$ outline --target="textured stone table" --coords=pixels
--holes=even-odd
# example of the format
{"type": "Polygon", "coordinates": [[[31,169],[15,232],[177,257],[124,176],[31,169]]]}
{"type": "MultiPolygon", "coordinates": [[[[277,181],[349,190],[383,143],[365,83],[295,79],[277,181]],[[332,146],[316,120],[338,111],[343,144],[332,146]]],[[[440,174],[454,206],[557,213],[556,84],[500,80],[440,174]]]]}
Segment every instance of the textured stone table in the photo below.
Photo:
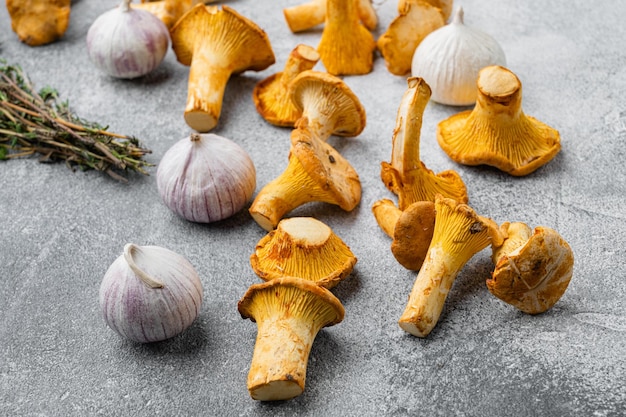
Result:
{"type": "MultiPolygon", "coordinates": [[[[359,260],[353,273],[333,291],[345,305],[345,321],[320,332],[310,354],[306,390],[300,397],[281,403],[259,403],[250,398],[245,385],[256,334],[256,324],[240,318],[236,303],[250,285],[259,282],[248,259],[264,232],[245,211],[218,224],[190,224],[169,211],[159,199],[153,167],[150,176],[131,175],[127,185],[93,172],[71,172],[62,164],[39,164],[36,158],[0,163],[0,416],[164,415],[277,416],[300,415],[329,416],[432,415],[503,416],[618,416],[626,411],[626,264],[623,257],[626,244],[626,103],[625,2],[464,0],[465,22],[494,36],[506,51],[508,67],[522,79],[524,111],[561,131],[563,149],[552,162],[527,177],[515,178],[490,168],[461,166],[451,161],[435,141],[436,124],[461,109],[429,103],[423,118],[421,158],[434,171],[457,169],[467,185],[472,208],[498,222],[519,221],[556,228],[571,245],[576,255],[575,273],[567,292],[553,309],[539,316],[527,316],[491,296],[484,283],[493,267],[488,249],[478,254],[462,270],[450,293],[438,325],[425,340],[404,333],[397,324],[416,274],[399,266],[389,250],[390,239],[380,231],[370,211],[373,201],[392,197],[379,179],[380,162],[389,160],[396,113],[407,80],[389,73],[379,55],[371,74],[344,78],[367,109],[367,127],[358,138],[331,138],[331,143],[351,162],[361,177],[363,193],[360,205],[351,213],[325,204],[310,204],[289,215],[313,216],[329,225],[351,248],[359,260]],[[201,314],[188,331],[168,341],[142,346],[121,339],[103,323],[98,306],[98,289],[104,273],[128,242],[164,246],[185,256],[196,268],[206,289],[201,314]]],[[[172,50],[154,74],[132,81],[114,80],[96,71],[87,58],[84,39],[91,23],[115,1],[73,1],[70,27],[61,41],[35,49],[20,43],[11,30],[5,6],[0,7],[0,57],[23,67],[37,87],[53,86],[80,117],[108,125],[111,131],[133,135],[154,152],[147,159],[155,165],[172,144],[190,133],[183,119],[188,69],[177,62],[172,50]]],[[[269,35],[278,62],[265,71],[233,77],[227,87],[220,122],[214,133],[230,138],[249,151],[257,170],[257,191],[286,168],[290,130],[270,126],[256,112],[250,94],[256,82],[281,69],[288,54],[298,42],[316,46],[322,29],[296,35],[289,32],[280,10],[298,0],[230,0],[226,4],[258,23],[269,35]]],[[[379,36],[396,14],[395,0],[374,1],[381,24],[374,35],[379,36]]]]}

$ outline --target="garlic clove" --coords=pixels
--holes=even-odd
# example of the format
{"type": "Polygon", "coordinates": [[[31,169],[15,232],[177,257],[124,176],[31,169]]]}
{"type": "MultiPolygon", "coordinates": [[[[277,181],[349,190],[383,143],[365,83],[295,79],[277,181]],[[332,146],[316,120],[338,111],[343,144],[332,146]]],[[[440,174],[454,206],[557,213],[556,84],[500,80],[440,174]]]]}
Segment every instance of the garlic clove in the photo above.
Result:
{"type": "Polygon", "coordinates": [[[124,248],[124,253],[113,262],[107,271],[100,286],[99,303],[103,317],[108,326],[122,336],[136,342],[145,343],[165,340],[181,333],[190,326],[199,314],[203,296],[203,288],[199,277],[191,263],[179,254],[159,246],[142,246],[127,244],[124,248]]]}
{"type": "Polygon", "coordinates": [[[187,220],[202,223],[208,223],[225,219],[240,211],[251,199],[256,187],[256,171],[252,160],[246,151],[237,144],[229,139],[213,134],[204,134],[192,133],[189,137],[181,140],[172,146],[163,156],[157,170],[157,186],[164,203],[173,211],[187,220]]]}
{"type": "Polygon", "coordinates": [[[475,104],[477,95],[476,80],[479,72],[482,68],[491,65],[506,66],[506,60],[504,52],[496,40],[488,34],[477,29],[465,25],[463,21],[463,9],[459,7],[456,10],[451,23],[432,32],[422,40],[415,50],[412,60],[411,69],[412,76],[423,78],[431,88],[432,92],[431,99],[441,104],[462,106],[475,104]]]}
{"type": "Polygon", "coordinates": [[[90,27],[87,34],[87,50],[90,59],[96,67],[113,77],[128,79],[139,77],[148,74],[158,67],[167,53],[170,38],[169,31],[163,22],[153,14],[145,10],[135,9],[131,6],[129,0],[123,0],[120,6],[104,13],[97,18],[90,27]]]}

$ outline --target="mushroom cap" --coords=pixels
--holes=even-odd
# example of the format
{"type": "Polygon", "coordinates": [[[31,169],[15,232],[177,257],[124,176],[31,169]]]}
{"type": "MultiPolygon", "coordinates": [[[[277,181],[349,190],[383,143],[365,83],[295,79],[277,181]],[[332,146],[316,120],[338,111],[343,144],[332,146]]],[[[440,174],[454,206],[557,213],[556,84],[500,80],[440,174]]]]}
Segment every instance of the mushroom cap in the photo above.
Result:
{"type": "Polygon", "coordinates": [[[238,303],[238,309],[243,319],[248,318],[254,322],[270,317],[297,318],[310,321],[312,328],[319,328],[331,326],[339,323],[344,319],[345,311],[339,299],[332,294],[329,290],[305,279],[294,277],[284,276],[268,281],[250,286],[238,303]]]}
{"type": "Polygon", "coordinates": [[[251,20],[241,15],[227,5],[217,6],[209,6],[199,3],[184,14],[171,29],[172,47],[180,63],[189,66],[195,53],[203,49],[203,54],[210,56],[214,60],[216,65],[227,67],[235,74],[248,70],[257,71],[264,70],[275,62],[275,57],[267,34],[251,20]]]}
{"type": "Polygon", "coordinates": [[[393,75],[404,75],[411,72],[412,61],[415,50],[426,36],[435,30],[445,25],[445,21],[440,9],[423,0],[412,0],[404,3],[403,8],[399,11],[399,15],[392,20],[387,29],[377,40],[377,47],[385,60],[387,68],[393,75]]]}
{"type": "Polygon", "coordinates": [[[431,201],[420,201],[410,205],[403,211],[398,220],[394,229],[391,251],[397,261],[405,268],[411,270],[419,270],[424,262],[433,235],[435,222],[435,204],[431,201]]]}
{"type": "Polygon", "coordinates": [[[316,193],[316,200],[338,205],[343,210],[350,211],[357,206],[361,198],[361,185],[359,176],[350,163],[330,145],[313,136],[305,124],[307,120],[303,118],[299,120],[299,127],[293,130],[291,136],[290,160],[295,157],[309,178],[320,188],[316,193]]]}
{"type": "Polygon", "coordinates": [[[456,162],[467,165],[489,165],[515,176],[521,176],[529,174],[548,162],[560,151],[560,136],[558,131],[536,119],[523,113],[521,106],[521,83],[515,74],[502,66],[488,66],[480,71],[477,82],[479,92],[476,105],[473,110],[464,111],[440,122],[437,129],[437,139],[442,149],[456,162]]]}
{"type": "Polygon", "coordinates": [[[411,3],[420,2],[424,1],[435,7],[440,9],[444,19],[446,22],[452,13],[453,5],[453,0],[398,0],[398,11],[401,12],[405,8],[407,3],[411,3]]]}
{"type": "Polygon", "coordinates": [[[289,92],[289,82],[295,78],[300,72],[313,68],[319,60],[319,55],[313,47],[303,44],[299,44],[292,51],[286,63],[283,71],[273,74],[257,83],[252,94],[253,100],[258,113],[268,122],[277,126],[293,126],[297,120],[301,117],[302,111],[295,106],[291,99],[289,92]]]}
{"type": "Polygon", "coordinates": [[[350,274],[357,260],[348,246],[325,224],[318,220],[311,217],[295,217],[281,220],[276,229],[272,231],[262,238],[256,246],[255,253],[251,255],[250,260],[251,266],[260,278],[267,281],[287,275],[307,279],[327,288],[332,288],[350,274]]]}
{"type": "Polygon", "coordinates": [[[310,109],[318,109],[320,113],[332,120],[332,134],[339,136],[352,137],[359,135],[366,126],[366,114],[363,106],[358,98],[344,81],[337,77],[327,73],[313,70],[308,70],[299,74],[291,83],[289,88],[291,100],[300,112],[310,109]]]}
{"type": "Polygon", "coordinates": [[[489,291],[498,298],[528,314],[537,314],[547,311],[558,301],[566,290],[573,274],[574,255],[571,248],[568,244],[555,230],[545,227],[536,227],[528,240],[510,253],[501,255],[491,276],[486,282],[489,291]]]}
{"type": "Polygon", "coordinates": [[[66,31],[69,24],[71,5],[71,0],[65,0],[29,1],[19,0],[6,0],[6,7],[11,19],[11,27],[21,41],[30,46],[39,46],[53,42],[62,37],[66,31]]]}

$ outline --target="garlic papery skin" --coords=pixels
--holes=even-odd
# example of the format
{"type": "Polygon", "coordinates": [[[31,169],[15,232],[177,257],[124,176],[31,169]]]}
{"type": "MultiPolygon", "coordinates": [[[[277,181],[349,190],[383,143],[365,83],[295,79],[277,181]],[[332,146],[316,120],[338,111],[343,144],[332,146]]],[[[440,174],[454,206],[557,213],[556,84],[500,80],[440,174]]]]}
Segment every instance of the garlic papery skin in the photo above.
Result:
{"type": "Polygon", "coordinates": [[[163,60],[167,52],[170,38],[168,29],[161,20],[148,11],[132,8],[129,0],[124,0],[119,6],[100,15],[89,28],[87,35],[87,48],[89,57],[95,66],[112,77],[128,79],[139,77],[148,74],[158,67],[163,60]]]}
{"type": "Polygon", "coordinates": [[[251,199],[256,187],[256,171],[252,159],[242,147],[229,139],[213,134],[192,133],[189,137],[178,141],[163,155],[157,170],[157,186],[164,203],[173,211],[187,220],[200,223],[209,223],[227,218],[240,211],[251,199]]]}
{"type": "Polygon", "coordinates": [[[131,340],[142,343],[156,342],[170,338],[179,334],[189,327],[199,314],[203,297],[203,288],[199,277],[191,263],[182,256],[170,250],[156,246],[139,246],[132,243],[125,245],[123,253],[109,267],[101,283],[99,294],[99,303],[103,317],[108,326],[122,336],[131,340]]]}
{"type": "Polygon", "coordinates": [[[431,100],[443,104],[457,106],[473,105],[477,97],[476,79],[481,68],[491,65],[506,66],[506,57],[501,47],[493,37],[477,29],[465,25],[463,21],[463,10],[460,6],[456,10],[450,23],[432,32],[423,39],[416,49],[412,59],[411,73],[413,77],[422,77],[431,88],[432,92],[431,100]]]}

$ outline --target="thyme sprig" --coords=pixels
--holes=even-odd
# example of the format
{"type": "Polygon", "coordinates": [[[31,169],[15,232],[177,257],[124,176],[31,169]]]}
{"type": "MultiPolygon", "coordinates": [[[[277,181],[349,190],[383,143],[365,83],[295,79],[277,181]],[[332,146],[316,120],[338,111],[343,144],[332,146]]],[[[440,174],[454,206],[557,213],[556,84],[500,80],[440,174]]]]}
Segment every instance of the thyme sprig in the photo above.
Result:
{"type": "Polygon", "coordinates": [[[70,111],[68,103],[59,101],[57,90],[47,87],[37,92],[27,76],[19,66],[6,64],[0,60],[0,160],[20,158],[39,154],[41,162],[65,161],[68,168],[86,170],[92,169],[106,173],[117,180],[124,182],[128,181],[120,172],[134,171],[147,175],[145,168],[153,165],[141,159],[151,150],[142,147],[136,138],[107,131],[108,127],[81,119],[70,111]]]}

